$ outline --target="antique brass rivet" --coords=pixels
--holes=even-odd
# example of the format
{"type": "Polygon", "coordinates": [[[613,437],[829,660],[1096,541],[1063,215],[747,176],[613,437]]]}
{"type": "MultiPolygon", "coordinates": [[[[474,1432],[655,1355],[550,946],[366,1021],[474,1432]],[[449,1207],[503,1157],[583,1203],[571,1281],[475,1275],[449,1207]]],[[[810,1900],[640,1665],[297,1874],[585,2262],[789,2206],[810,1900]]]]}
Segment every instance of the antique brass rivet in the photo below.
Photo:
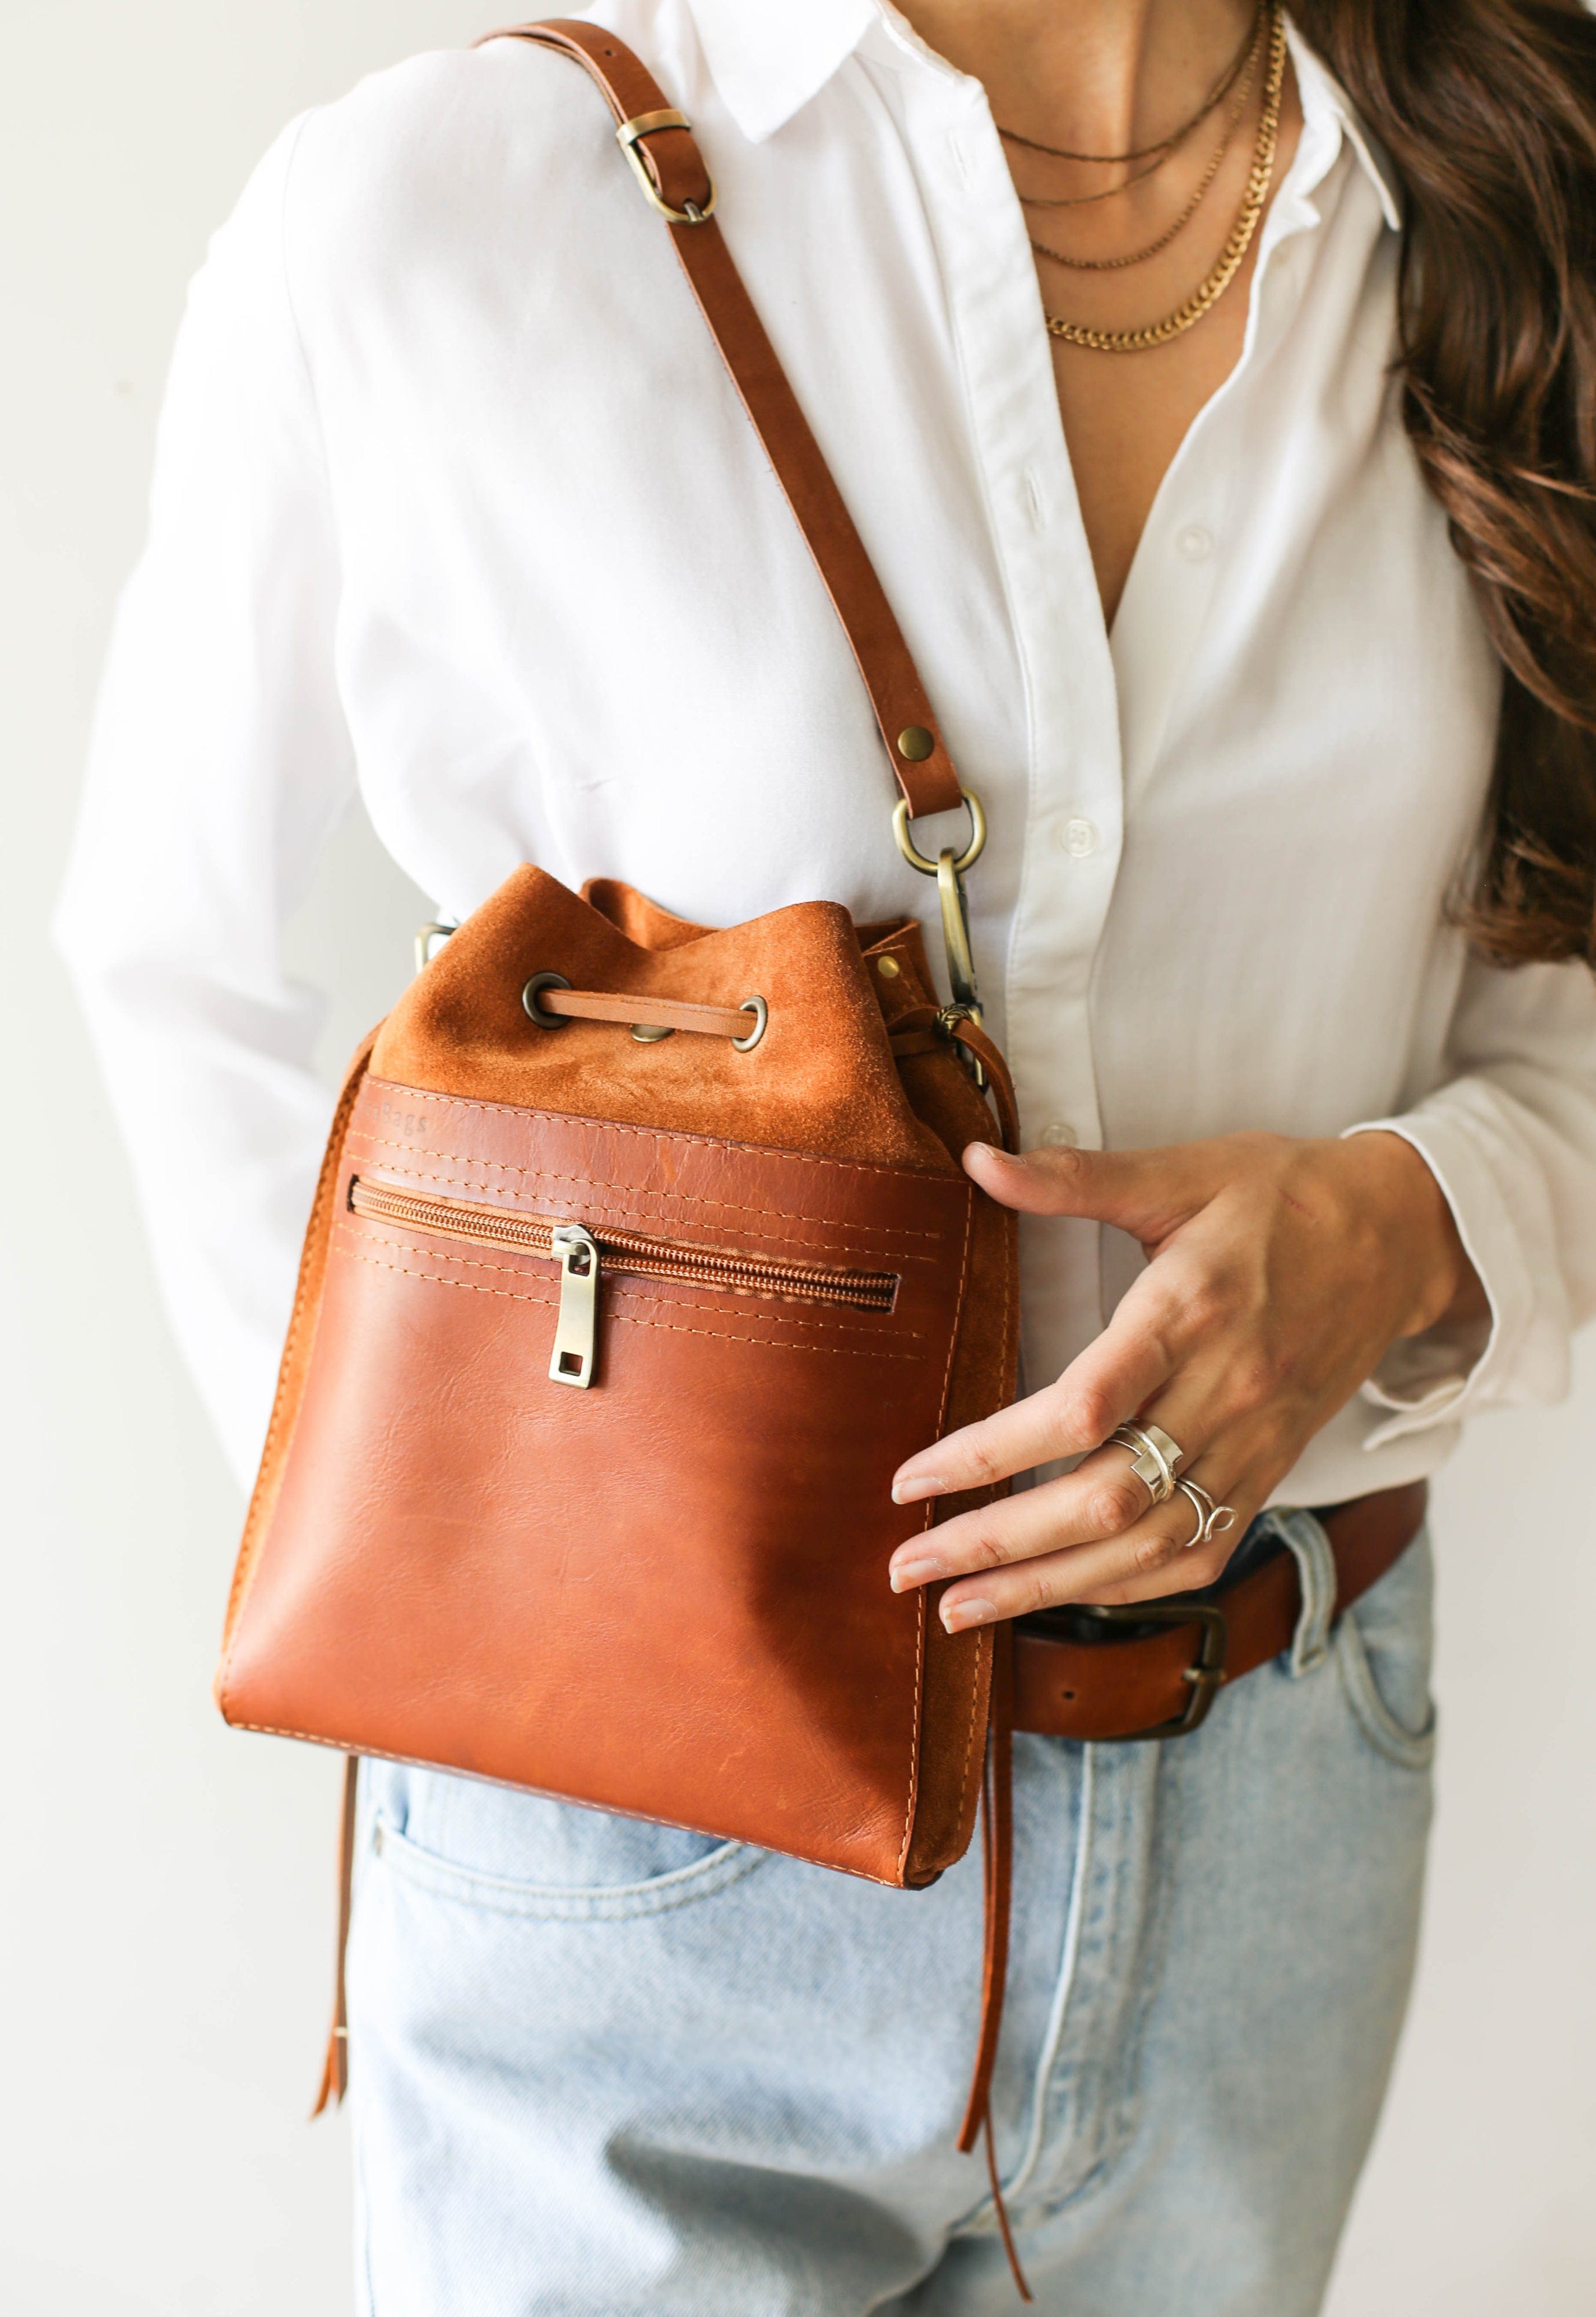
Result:
{"type": "Polygon", "coordinates": [[[899,754],[907,761],[919,762],[927,759],[933,754],[936,744],[934,737],[928,729],[918,725],[911,725],[901,731],[898,737],[897,745],[899,754]]]}
{"type": "Polygon", "coordinates": [[[641,1043],[659,1042],[675,1033],[668,1026],[646,1024],[635,1024],[631,1026],[631,1035],[634,1042],[641,1043]]]}
{"type": "Polygon", "coordinates": [[[892,956],[888,954],[880,957],[877,962],[877,971],[883,979],[892,980],[898,978],[901,972],[898,961],[892,956]]]}

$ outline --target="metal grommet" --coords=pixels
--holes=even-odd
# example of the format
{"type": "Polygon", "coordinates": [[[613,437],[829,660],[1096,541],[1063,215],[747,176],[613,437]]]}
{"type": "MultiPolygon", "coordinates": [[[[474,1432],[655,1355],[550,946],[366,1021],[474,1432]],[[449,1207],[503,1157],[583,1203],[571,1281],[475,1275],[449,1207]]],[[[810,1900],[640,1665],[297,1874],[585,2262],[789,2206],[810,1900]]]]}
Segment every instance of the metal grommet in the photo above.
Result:
{"type": "MultiPolygon", "coordinates": [[[[937,876],[940,863],[919,853],[910,834],[910,806],[907,799],[900,799],[892,812],[892,828],[899,849],[905,861],[922,874],[937,876]]],[[[972,835],[966,849],[952,862],[955,875],[960,875],[975,863],[984,848],[987,834],[986,816],[976,792],[965,788],[962,794],[971,818],[972,835]]]]}
{"type": "Polygon", "coordinates": [[[572,986],[567,979],[556,972],[542,972],[530,977],[525,985],[521,995],[523,1006],[531,1020],[542,1028],[554,1030],[567,1026],[568,1017],[553,1015],[544,1010],[537,1002],[539,995],[544,989],[569,989],[572,986]]]}
{"type": "Polygon", "coordinates": [[[896,745],[899,755],[910,762],[923,762],[934,753],[936,746],[935,737],[929,729],[920,725],[910,725],[899,733],[896,745]]]}
{"type": "Polygon", "coordinates": [[[662,1042],[675,1034],[672,1029],[664,1025],[643,1023],[631,1024],[630,1035],[633,1041],[641,1044],[649,1044],[662,1042]]]}
{"type": "Polygon", "coordinates": [[[753,1014],[755,1017],[755,1026],[747,1037],[731,1041],[734,1050],[742,1052],[750,1051],[759,1043],[765,1033],[768,1020],[768,1006],[764,997],[756,995],[742,1001],[739,1010],[753,1014]]]}

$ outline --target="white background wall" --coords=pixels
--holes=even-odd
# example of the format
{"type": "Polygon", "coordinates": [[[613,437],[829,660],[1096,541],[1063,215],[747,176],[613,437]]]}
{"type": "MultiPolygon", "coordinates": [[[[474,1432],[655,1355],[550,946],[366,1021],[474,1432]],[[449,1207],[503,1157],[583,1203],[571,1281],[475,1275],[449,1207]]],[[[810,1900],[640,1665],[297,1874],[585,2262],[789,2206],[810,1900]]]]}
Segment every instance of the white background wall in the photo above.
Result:
{"type": "MultiPolygon", "coordinates": [[[[153,421],[184,283],[254,160],[286,117],[394,58],[482,30],[492,0],[6,0],[0,29],[0,746],[6,898],[0,917],[0,1040],[12,1092],[0,1111],[0,2303],[25,2317],[341,2317],[346,2311],[346,2146],[338,2123],[306,2127],[328,1988],[336,1764],[294,1747],[223,1732],[208,1683],[239,1509],[162,1328],[118,1151],[67,990],[44,943],[113,594],[138,548],[153,421]]],[[[1421,1975],[1393,2100],[1358,2204],[1331,2307],[1342,2317],[1586,2317],[1596,2305],[1596,1887],[1589,1767],[1596,1756],[1596,1505],[1574,1467],[1596,1445],[1596,1360],[1587,1355],[1569,1408],[1484,1425],[1440,1488],[1442,1794],[1421,1975]]],[[[336,988],[329,1065],[402,985],[420,902],[360,827],[341,837],[299,932],[305,972],[336,988]]]]}

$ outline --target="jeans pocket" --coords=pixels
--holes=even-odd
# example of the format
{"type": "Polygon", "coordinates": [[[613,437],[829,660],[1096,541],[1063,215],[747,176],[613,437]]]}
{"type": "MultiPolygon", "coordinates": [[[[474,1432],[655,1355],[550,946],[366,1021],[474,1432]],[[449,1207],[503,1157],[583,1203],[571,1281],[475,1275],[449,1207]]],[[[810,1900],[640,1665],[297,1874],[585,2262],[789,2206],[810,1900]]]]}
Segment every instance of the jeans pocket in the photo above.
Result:
{"type": "Polygon", "coordinates": [[[714,1895],[762,1864],[768,1854],[751,1846],[443,1773],[370,1762],[367,1821],[372,1858],[408,1883],[462,1903],[504,1914],[549,1921],[620,1920],[668,1911],[714,1895]]]}
{"type": "Polygon", "coordinates": [[[1415,1772],[1430,1767],[1436,1744],[1436,1714],[1430,1686],[1431,1667],[1433,1567],[1428,1530],[1422,1530],[1385,1576],[1342,1616],[1336,1629],[1334,1652],[1343,1694],[1364,1736],[1388,1761],[1415,1772]]]}

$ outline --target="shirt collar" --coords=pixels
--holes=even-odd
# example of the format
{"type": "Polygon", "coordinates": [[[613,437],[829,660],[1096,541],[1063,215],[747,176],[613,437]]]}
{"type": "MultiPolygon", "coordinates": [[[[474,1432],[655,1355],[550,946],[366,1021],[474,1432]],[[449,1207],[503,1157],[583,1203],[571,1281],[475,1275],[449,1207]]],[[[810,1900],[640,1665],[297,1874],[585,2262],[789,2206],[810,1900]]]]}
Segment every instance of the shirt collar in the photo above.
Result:
{"type": "MultiPolygon", "coordinates": [[[[874,22],[901,23],[894,10],[879,0],[691,0],[691,7],[707,64],[719,93],[745,136],[758,143],[776,132],[827,84],[858,46],[874,22]]],[[[1374,186],[1387,226],[1400,229],[1401,207],[1389,162],[1358,121],[1342,88],[1290,25],[1287,30],[1304,112],[1303,142],[1310,147],[1309,166],[1297,180],[1305,195],[1327,174],[1345,139],[1374,186]]]]}
{"type": "Polygon", "coordinates": [[[1341,86],[1288,22],[1287,39],[1303,110],[1303,132],[1292,173],[1299,196],[1305,199],[1328,174],[1344,144],[1349,146],[1376,192],[1387,228],[1399,232],[1402,222],[1402,207],[1394,174],[1382,148],[1358,120],[1341,86]]]}
{"type": "Polygon", "coordinates": [[[745,137],[758,143],[778,130],[830,80],[882,13],[875,0],[689,0],[701,46],[718,92],[745,137]]]}

